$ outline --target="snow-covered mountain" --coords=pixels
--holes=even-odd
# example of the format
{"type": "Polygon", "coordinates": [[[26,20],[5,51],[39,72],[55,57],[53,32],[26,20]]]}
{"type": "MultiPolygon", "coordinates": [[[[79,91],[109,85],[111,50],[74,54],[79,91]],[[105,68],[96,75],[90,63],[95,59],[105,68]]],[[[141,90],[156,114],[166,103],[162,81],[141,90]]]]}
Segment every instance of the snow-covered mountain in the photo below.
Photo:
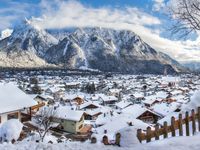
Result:
{"type": "Polygon", "coordinates": [[[11,36],[0,41],[0,64],[1,66],[10,67],[37,67],[46,66],[47,64],[43,59],[44,55],[45,55],[47,50],[53,45],[57,44],[58,40],[51,35],[45,31],[39,28],[34,26],[27,20],[19,26],[16,27],[11,35],[11,36]]]}
{"type": "Polygon", "coordinates": [[[130,72],[128,73],[162,73],[167,69],[169,73],[179,72],[183,70],[183,67],[177,62],[164,53],[158,52],[146,43],[137,35],[134,32],[125,30],[117,30],[101,28],[75,28],[67,30],[52,30],[46,31],[32,24],[26,20],[23,24],[15,28],[11,36],[0,41],[0,66],[21,67],[36,67],[45,66],[50,64],[62,66],[70,68],[88,68],[97,69],[103,71],[130,72]]]}
{"type": "Polygon", "coordinates": [[[1,31],[0,40],[4,39],[8,37],[12,34],[13,30],[11,29],[6,29],[1,31]]]}
{"type": "Polygon", "coordinates": [[[182,62],[181,64],[192,71],[199,72],[200,72],[200,62],[194,61],[190,61],[192,62],[182,62]]]}
{"type": "MultiPolygon", "coordinates": [[[[83,66],[104,71],[117,71],[121,72],[144,73],[163,73],[166,67],[169,72],[180,72],[184,68],[177,62],[164,53],[158,52],[151,47],[146,43],[137,35],[134,32],[125,30],[117,30],[101,28],[82,28],[68,31],[68,32],[64,34],[68,36],[60,41],[58,45],[53,46],[47,51],[46,60],[48,63],[63,64],[68,67],[77,68],[83,66]]],[[[54,31],[54,36],[57,36],[54,31]]]]}

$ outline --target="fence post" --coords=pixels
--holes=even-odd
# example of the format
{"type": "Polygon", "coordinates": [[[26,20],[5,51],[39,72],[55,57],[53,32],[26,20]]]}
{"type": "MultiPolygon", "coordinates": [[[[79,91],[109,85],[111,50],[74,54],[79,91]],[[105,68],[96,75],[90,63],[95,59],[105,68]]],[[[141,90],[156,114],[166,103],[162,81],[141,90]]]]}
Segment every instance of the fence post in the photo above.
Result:
{"type": "Polygon", "coordinates": [[[150,142],[151,142],[151,127],[147,127],[147,132],[146,139],[147,143],[150,142]]]}
{"type": "Polygon", "coordinates": [[[96,137],[92,137],[91,139],[91,143],[96,143],[97,141],[96,137]]]}
{"type": "Polygon", "coordinates": [[[103,141],[104,145],[109,145],[108,138],[105,134],[103,137],[103,141]]]}
{"type": "Polygon", "coordinates": [[[120,146],[120,144],[121,134],[119,133],[117,133],[116,136],[115,144],[119,146],[120,146]]]}
{"type": "Polygon", "coordinates": [[[190,112],[186,111],[185,116],[185,122],[186,132],[186,136],[189,136],[190,135],[189,130],[189,113],[190,112]]]}
{"type": "Polygon", "coordinates": [[[137,137],[140,143],[142,143],[142,136],[141,138],[142,131],[143,130],[139,129],[137,131],[137,137]]]}
{"type": "Polygon", "coordinates": [[[179,136],[183,136],[183,132],[182,121],[182,114],[179,114],[179,119],[178,123],[179,131],[179,136]]]}
{"type": "Polygon", "coordinates": [[[200,133],[200,107],[198,107],[198,127],[200,133]]]}
{"type": "Polygon", "coordinates": [[[175,117],[171,117],[171,125],[172,137],[175,137],[176,136],[175,127],[175,117]]]}
{"type": "Polygon", "coordinates": [[[156,124],[155,129],[155,133],[154,131],[155,135],[155,140],[159,140],[160,133],[159,132],[159,124],[156,124]]]}
{"type": "Polygon", "coordinates": [[[163,130],[164,136],[163,134],[164,138],[166,138],[168,137],[168,128],[166,120],[164,123],[163,130]]]}
{"type": "Polygon", "coordinates": [[[191,112],[192,116],[192,126],[193,136],[195,134],[196,130],[196,121],[195,110],[193,108],[191,112]]]}

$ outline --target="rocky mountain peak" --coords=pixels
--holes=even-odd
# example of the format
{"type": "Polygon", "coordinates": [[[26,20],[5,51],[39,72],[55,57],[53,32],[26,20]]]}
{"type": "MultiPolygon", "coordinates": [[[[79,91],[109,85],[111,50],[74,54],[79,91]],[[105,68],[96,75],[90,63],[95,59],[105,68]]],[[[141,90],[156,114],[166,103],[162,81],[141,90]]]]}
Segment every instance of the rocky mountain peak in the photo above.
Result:
{"type": "MultiPolygon", "coordinates": [[[[182,66],[177,62],[167,55],[162,53],[158,52],[145,42],[137,35],[133,32],[128,30],[119,30],[96,27],[97,28],[76,28],[57,30],[44,30],[35,25],[30,20],[25,20],[25,22],[15,28],[12,35],[5,39],[0,41],[0,53],[6,54],[4,60],[6,63],[6,59],[14,58],[17,56],[23,57],[29,65],[29,61],[34,61],[35,67],[37,66],[37,60],[39,65],[52,64],[58,66],[62,66],[66,68],[86,68],[97,69],[102,71],[111,72],[142,73],[163,73],[166,68],[166,66],[171,73],[182,71],[182,66]]],[[[17,66],[23,66],[20,61],[17,66]]],[[[12,63],[12,65],[16,63],[12,63]]],[[[0,63],[1,65],[1,58],[0,63]]]]}

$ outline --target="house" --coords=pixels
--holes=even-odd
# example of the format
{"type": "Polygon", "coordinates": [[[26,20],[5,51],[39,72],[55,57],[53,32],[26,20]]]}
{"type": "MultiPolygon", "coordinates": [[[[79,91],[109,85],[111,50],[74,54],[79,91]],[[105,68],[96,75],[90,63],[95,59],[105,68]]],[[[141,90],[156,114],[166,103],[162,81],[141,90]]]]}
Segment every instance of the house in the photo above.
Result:
{"type": "Polygon", "coordinates": [[[86,102],[80,105],[79,108],[80,110],[84,110],[91,109],[89,110],[100,108],[98,107],[102,107],[97,103],[93,102],[89,101],[90,102],[86,102]]]}
{"type": "Polygon", "coordinates": [[[51,95],[55,98],[54,99],[58,100],[65,95],[64,94],[65,89],[64,88],[56,87],[58,86],[54,86],[49,88],[48,87],[45,91],[45,94],[50,95],[51,95]]]}
{"type": "Polygon", "coordinates": [[[122,89],[109,89],[109,95],[119,97],[120,93],[122,89]]]}
{"type": "Polygon", "coordinates": [[[84,116],[86,120],[94,120],[101,114],[102,114],[101,110],[101,106],[97,103],[93,102],[87,102],[79,106],[79,109],[84,111],[84,116]]]}
{"type": "Polygon", "coordinates": [[[135,94],[131,94],[130,97],[134,103],[139,104],[140,104],[143,99],[144,101],[144,94],[142,93],[133,93],[135,94]]]}
{"type": "Polygon", "coordinates": [[[161,102],[160,101],[156,99],[152,100],[148,99],[143,102],[146,107],[150,107],[157,103],[161,102]]]}
{"type": "Polygon", "coordinates": [[[19,119],[20,121],[23,120],[23,117],[26,117],[28,114],[31,118],[31,107],[33,107],[37,105],[38,103],[29,96],[22,91],[13,83],[1,83],[0,86],[0,123],[6,122],[7,120],[12,119],[19,119]],[[25,114],[26,110],[29,113],[27,114],[25,114]]]}
{"type": "Polygon", "coordinates": [[[68,82],[70,83],[65,83],[65,88],[68,89],[76,89],[80,87],[80,83],[78,82],[68,82]]]}
{"type": "Polygon", "coordinates": [[[54,102],[54,98],[52,96],[48,95],[38,95],[33,99],[35,100],[39,103],[44,103],[46,105],[50,104],[54,102]]]}
{"type": "Polygon", "coordinates": [[[73,97],[72,102],[74,102],[78,105],[80,105],[84,103],[84,98],[80,96],[78,96],[74,98],[73,97]]]}
{"type": "Polygon", "coordinates": [[[100,97],[100,101],[101,101],[103,105],[111,105],[109,106],[116,104],[114,103],[118,102],[118,98],[114,96],[110,96],[102,95],[100,97]]]}
{"type": "Polygon", "coordinates": [[[180,108],[180,104],[176,102],[169,103],[163,102],[162,103],[156,104],[153,106],[152,107],[153,110],[157,112],[158,112],[164,116],[165,116],[171,113],[176,111],[176,110],[180,108]]]}
{"type": "Polygon", "coordinates": [[[162,115],[155,112],[151,110],[148,109],[146,110],[137,117],[136,119],[142,120],[144,122],[153,124],[151,123],[157,123],[158,120],[164,117],[162,115]]]}
{"type": "Polygon", "coordinates": [[[135,119],[138,119],[143,121],[144,122],[153,124],[151,123],[155,123],[160,119],[164,117],[160,114],[152,110],[146,108],[140,105],[136,104],[135,104],[133,105],[132,105],[122,110],[123,113],[131,114],[135,119]]]}
{"type": "Polygon", "coordinates": [[[101,109],[99,108],[97,109],[91,110],[87,110],[84,112],[84,116],[85,120],[96,120],[98,116],[102,114],[101,109]]]}
{"type": "Polygon", "coordinates": [[[56,114],[53,120],[53,122],[58,123],[60,124],[56,127],[56,128],[61,130],[67,132],[75,134],[79,133],[84,127],[84,114],[83,116],[84,112],[83,111],[79,111],[71,110],[70,108],[63,106],[61,106],[56,109],[56,114]]]}

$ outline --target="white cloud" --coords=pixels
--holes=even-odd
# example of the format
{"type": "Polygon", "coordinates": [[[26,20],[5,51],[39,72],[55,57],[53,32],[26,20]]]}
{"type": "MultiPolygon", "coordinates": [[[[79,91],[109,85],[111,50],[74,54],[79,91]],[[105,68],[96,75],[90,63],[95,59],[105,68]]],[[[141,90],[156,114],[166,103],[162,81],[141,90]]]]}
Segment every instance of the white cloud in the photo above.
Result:
{"type": "Polygon", "coordinates": [[[164,0],[153,0],[153,4],[154,2],[153,7],[153,11],[161,11],[159,10],[165,6],[165,4],[164,0]]]}
{"type": "MultiPolygon", "coordinates": [[[[41,5],[43,9],[43,15],[42,20],[33,19],[33,24],[36,24],[42,28],[54,28],[77,27],[90,27],[99,26],[107,28],[124,29],[131,30],[140,36],[141,36],[144,41],[148,43],[154,48],[168,54],[172,57],[179,61],[186,61],[199,60],[200,54],[200,48],[198,48],[198,44],[200,41],[200,37],[194,41],[189,40],[187,41],[175,41],[165,38],[164,38],[159,35],[161,31],[155,28],[154,30],[148,26],[157,26],[162,25],[162,22],[157,18],[142,11],[135,7],[128,7],[123,9],[119,8],[112,8],[106,7],[100,8],[96,8],[85,6],[80,3],[76,1],[69,1],[55,0],[50,3],[46,0],[42,0],[41,5]]],[[[163,0],[154,0],[158,3],[163,3],[163,0]]]]}
{"type": "MultiPolygon", "coordinates": [[[[41,0],[40,6],[42,13],[41,19],[32,18],[32,23],[42,28],[48,29],[49,28],[55,28],[78,27],[94,27],[99,26],[107,28],[122,29],[132,30],[142,38],[145,42],[149,43],[152,47],[156,49],[164,52],[168,54],[177,60],[182,61],[186,61],[199,60],[200,56],[200,49],[198,45],[200,42],[200,37],[193,41],[190,40],[186,41],[174,41],[160,36],[160,30],[156,27],[162,27],[162,23],[160,19],[149,14],[135,7],[117,8],[106,7],[96,8],[90,6],[84,5],[75,0],[71,1],[57,0],[41,0]],[[150,27],[154,27],[153,29],[150,27]]],[[[7,17],[8,21],[5,21],[4,26],[7,26],[13,18],[10,16],[11,18],[7,17]]],[[[153,4],[162,4],[164,0],[154,0],[156,3],[153,4]]],[[[0,27],[1,30],[1,24],[0,27]]]]}
{"type": "Polygon", "coordinates": [[[35,6],[34,4],[26,3],[19,2],[11,0],[1,0],[1,3],[6,5],[4,6],[6,7],[0,8],[0,19],[1,21],[0,26],[0,30],[4,30],[5,28],[9,28],[13,26],[13,22],[18,21],[23,19],[27,16],[29,16],[31,11],[35,8],[35,6]]]}
{"type": "Polygon", "coordinates": [[[124,27],[125,29],[127,25],[156,25],[161,23],[159,19],[141,11],[136,8],[132,8],[128,7],[123,10],[122,10],[115,8],[95,8],[83,6],[82,4],[76,1],[69,1],[65,2],[60,0],[56,0],[50,2],[50,5],[48,0],[42,0],[41,5],[43,9],[43,16],[44,22],[40,22],[39,25],[43,28],[61,28],[74,26],[79,27],[91,26],[112,27],[117,27],[117,29],[119,25],[124,27]]]}

